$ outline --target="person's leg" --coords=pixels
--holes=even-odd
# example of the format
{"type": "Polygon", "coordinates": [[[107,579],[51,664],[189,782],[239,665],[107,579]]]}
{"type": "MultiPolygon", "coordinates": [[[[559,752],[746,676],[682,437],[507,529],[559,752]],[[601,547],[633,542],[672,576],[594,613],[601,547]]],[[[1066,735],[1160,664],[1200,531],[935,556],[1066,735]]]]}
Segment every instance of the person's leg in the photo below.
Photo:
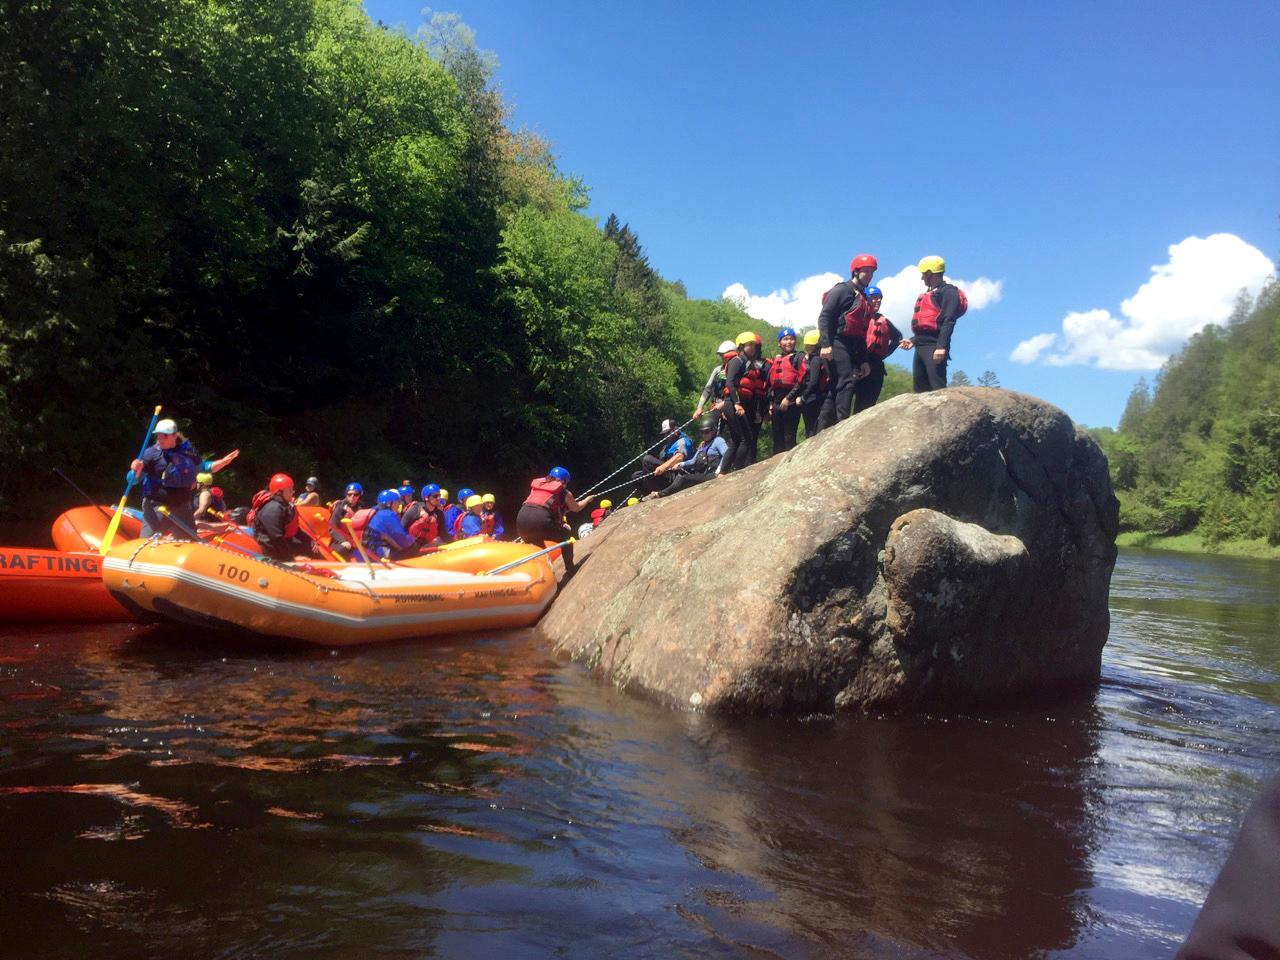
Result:
{"type": "Polygon", "coordinates": [[[847,419],[852,414],[852,406],[857,380],[857,367],[854,348],[845,337],[836,337],[833,344],[833,357],[836,374],[834,408],[836,421],[847,419]]]}

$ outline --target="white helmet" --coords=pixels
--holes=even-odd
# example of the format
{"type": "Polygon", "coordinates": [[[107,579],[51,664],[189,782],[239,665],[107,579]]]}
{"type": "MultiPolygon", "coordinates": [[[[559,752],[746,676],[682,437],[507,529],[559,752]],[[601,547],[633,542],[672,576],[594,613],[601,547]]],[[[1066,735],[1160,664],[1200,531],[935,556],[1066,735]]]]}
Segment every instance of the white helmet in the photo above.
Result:
{"type": "Polygon", "coordinates": [[[174,434],[178,432],[177,426],[174,420],[170,419],[162,419],[155,425],[154,434],[174,434]]]}
{"type": "Polygon", "coordinates": [[[721,355],[728,352],[732,352],[736,350],[736,347],[733,341],[727,340],[721,343],[716,352],[721,355]]]}

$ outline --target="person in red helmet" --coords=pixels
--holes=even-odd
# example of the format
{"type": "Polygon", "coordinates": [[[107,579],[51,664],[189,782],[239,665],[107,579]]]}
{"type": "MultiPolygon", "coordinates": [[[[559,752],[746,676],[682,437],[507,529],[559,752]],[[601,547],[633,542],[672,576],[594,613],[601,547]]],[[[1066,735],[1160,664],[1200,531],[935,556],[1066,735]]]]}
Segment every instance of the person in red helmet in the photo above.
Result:
{"type": "Polygon", "coordinates": [[[818,320],[820,358],[833,365],[835,377],[833,391],[835,420],[847,419],[851,414],[856,385],[859,378],[867,375],[870,369],[866,355],[866,332],[874,313],[865,296],[865,290],[870,283],[878,267],[876,259],[868,254],[859,254],[852,259],[850,266],[850,279],[831,288],[824,296],[818,320]]]}
{"type": "Polygon", "coordinates": [[[253,509],[250,515],[250,524],[255,538],[266,556],[276,560],[305,562],[313,558],[311,540],[300,530],[294,500],[294,482],[287,474],[277,473],[270,478],[265,498],[261,493],[255,496],[253,509]]]}

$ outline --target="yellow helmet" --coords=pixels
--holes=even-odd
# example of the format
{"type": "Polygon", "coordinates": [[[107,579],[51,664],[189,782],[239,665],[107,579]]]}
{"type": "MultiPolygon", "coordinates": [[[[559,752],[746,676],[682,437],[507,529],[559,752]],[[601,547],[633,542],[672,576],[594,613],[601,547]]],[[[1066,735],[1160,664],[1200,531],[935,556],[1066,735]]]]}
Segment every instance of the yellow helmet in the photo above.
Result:
{"type": "Polygon", "coordinates": [[[820,341],[820,333],[818,329],[814,329],[805,333],[803,339],[803,346],[811,346],[818,345],[820,341]]]}
{"type": "Polygon", "coordinates": [[[439,492],[441,504],[446,503],[449,501],[450,492],[447,489],[441,488],[439,492]]]}
{"type": "Polygon", "coordinates": [[[760,336],[750,331],[744,331],[738,335],[735,341],[735,345],[739,347],[743,346],[749,343],[760,344],[761,340],[760,336]]]}
{"type": "Polygon", "coordinates": [[[493,493],[487,493],[482,496],[482,502],[486,504],[493,504],[497,501],[493,493]]]}
{"type": "Polygon", "coordinates": [[[638,504],[639,500],[635,497],[630,497],[626,502],[625,506],[630,506],[638,504]]]}
{"type": "Polygon", "coordinates": [[[207,472],[201,472],[197,474],[197,484],[211,485],[213,481],[213,477],[211,473],[207,472]]]}
{"type": "Polygon", "coordinates": [[[483,500],[481,496],[472,494],[474,495],[467,498],[464,505],[468,510],[483,505],[483,500]]]}
{"type": "Polygon", "coordinates": [[[920,273],[945,273],[945,263],[942,257],[934,255],[923,257],[919,262],[918,267],[920,273]]]}
{"type": "Polygon", "coordinates": [[[602,499],[599,503],[600,509],[607,509],[613,507],[612,501],[606,499],[602,499]]]}

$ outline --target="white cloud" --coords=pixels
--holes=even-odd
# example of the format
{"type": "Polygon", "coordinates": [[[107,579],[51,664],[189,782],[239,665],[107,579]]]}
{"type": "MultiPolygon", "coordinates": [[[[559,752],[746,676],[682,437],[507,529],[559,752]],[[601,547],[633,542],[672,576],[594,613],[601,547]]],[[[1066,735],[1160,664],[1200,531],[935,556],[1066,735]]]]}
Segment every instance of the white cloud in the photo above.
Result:
{"type": "MultiPolygon", "coordinates": [[[[801,330],[815,328],[824,293],[844,278],[834,273],[825,273],[803,279],[788,290],[775,291],[766,295],[751,295],[743,284],[735,283],[726,288],[722,296],[740,301],[749,315],[777,327],[789,326],[801,330]]],[[[901,329],[907,333],[916,298],[924,289],[916,264],[904,266],[896,275],[875,278],[874,282],[884,294],[881,311],[901,329]]],[[[965,291],[971,312],[999,301],[1001,295],[1001,282],[982,277],[975,281],[951,280],[965,291]]]]}
{"type": "Polygon", "coordinates": [[[1057,333],[1046,333],[1037,335],[1020,343],[1010,355],[1010,359],[1018,363],[1027,364],[1034,363],[1040,355],[1057,341],[1057,333]]]}
{"type": "Polygon", "coordinates": [[[1222,324],[1229,318],[1241,289],[1255,298],[1274,271],[1271,261],[1261,252],[1233,234],[1215,234],[1205,238],[1191,237],[1169,247],[1169,261],[1152,267],[1152,275],[1133,296],[1121,302],[1119,318],[1103,308],[1068,313],[1062,322],[1062,334],[1039,334],[1019,343],[1009,355],[1011,361],[1059,366],[1086,364],[1113,370],[1155,370],[1191,336],[1210,323],[1222,324]]]}

